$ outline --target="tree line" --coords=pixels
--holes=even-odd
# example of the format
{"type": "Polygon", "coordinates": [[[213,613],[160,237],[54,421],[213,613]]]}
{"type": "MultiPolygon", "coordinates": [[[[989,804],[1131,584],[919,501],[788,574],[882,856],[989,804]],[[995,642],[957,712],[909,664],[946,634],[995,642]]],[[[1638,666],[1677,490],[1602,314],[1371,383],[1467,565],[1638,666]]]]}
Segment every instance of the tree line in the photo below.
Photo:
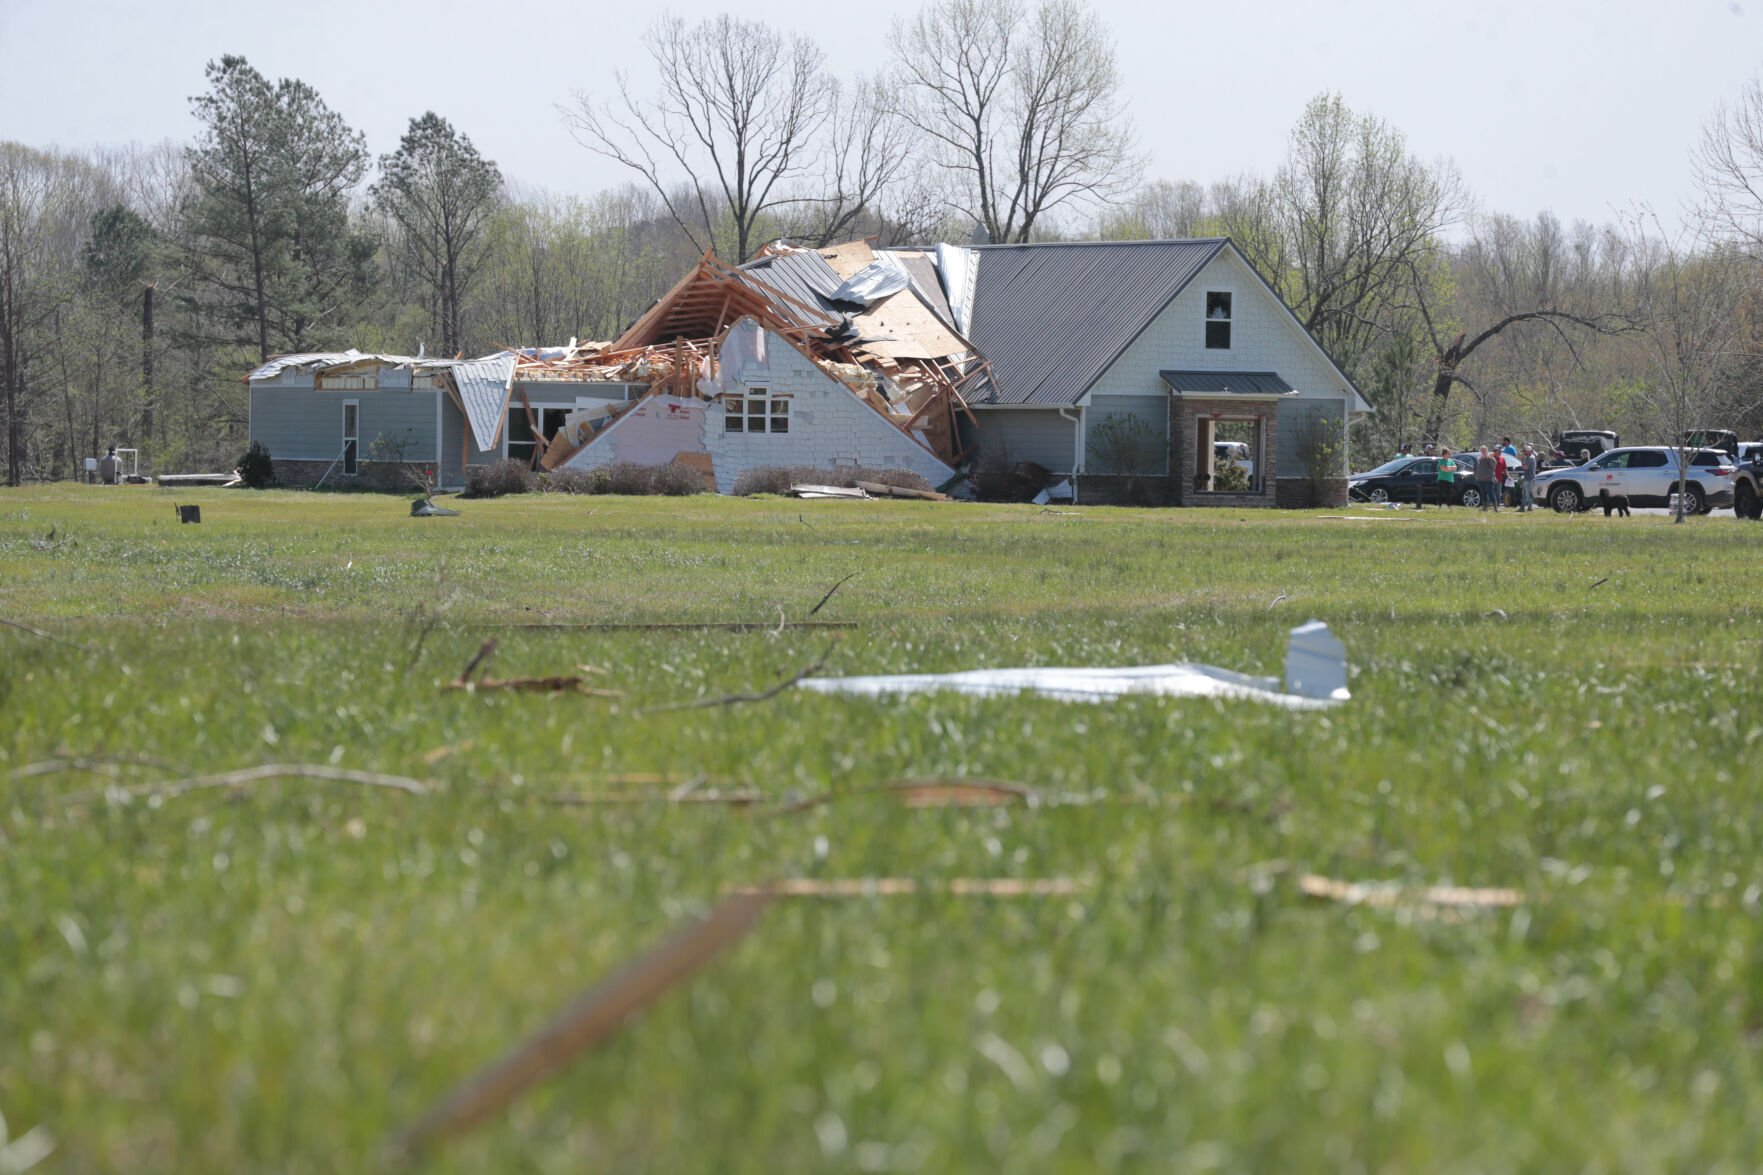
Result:
{"type": "Polygon", "coordinates": [[[113,442],[142,449],[155,469],[230,467],[243,445],[246,369],[272,354],[341,348],[446,355],[614,336],[707,249],[734,260],[777,238],[815,246],[865,235],[896,243],[1228,236],[1375,405],[1353,442],[1371,455],[1431,438],[1458,444],[1506,433],[1541,441],[1559,427],[1609,427],[1637,440],[1671,438],[1692,425],[1763,429],[1763,82],[1711,114],[1692,160],[1702,204],[1676,228],[1642,208],[1600,226],[1482,211],[1452,165],[1418,157],[1395,126],[1325,93],[1300,112],[1276,170],[1201,182],[1146,179],[1108,30],[1080,0],[932,0],[893,29],[890,58],[872,76],[836,77],[813,39],[738,17],[658,20],[644,39],[655,81],[576,93],[558,106],[559,129],[605,161],[609,184],[589,196],[523,189],[438,112],[417,114],[393,150],[380,155],[306,82],[265,77],[240,56],[214,60],[191,104],[198,131],[189,143],[71,152],[0,142],[0,406],[8,483],[75,476],[82,458],[113,442]]]}

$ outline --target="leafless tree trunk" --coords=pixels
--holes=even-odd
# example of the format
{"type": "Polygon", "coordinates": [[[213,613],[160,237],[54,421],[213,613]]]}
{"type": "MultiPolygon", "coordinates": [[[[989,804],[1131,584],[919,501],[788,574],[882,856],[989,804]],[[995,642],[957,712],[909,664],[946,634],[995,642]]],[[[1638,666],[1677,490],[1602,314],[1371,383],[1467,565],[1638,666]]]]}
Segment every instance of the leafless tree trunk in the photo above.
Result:
{"type": "Polygon", "coordinates": [[[1031,12],[1018,0],[932,0],[912,20],[895,24],[894,43],[905,118],[936,148],[936,162],[954,181],[956,206],[983,228],[993,242],[1028,241],[1048,214],[1065,207],[1105,205],[1129,190],[1139,168],[1133,129],[1122,101],[1114,48],[1100,20],[1078,0],[1041,0],[1031,12]]]}
{"type": "Polygon", "coordinates": [[[1748,358],[1744,346],[1747,260],[1733,243],[1710,242],[1695,233],[1667,234],[1654,214],[1641,213],[1630,224],[1631,281],[1636,304],[1638,350],[1649,372],[1645,393],[1669,431],[1678,457],[1676,522],[1683,521],[1689,464],[1688,431],[1706,422],[1699,417],[1713,406],[1722,387],[1748,358]]]}
{"type": "Polygon", "coordinates": [[[604,104],[577,90],[573,104],[559,109],[580,144],[638,173],[663,201],[673,220],[703,249],[743,259],[757,246],[769,215],[801,198],[794,185],[809,176],[815,163],[817,140],[834,106],[834,86],[823,68],[821,50],[806,36],[785,37],[762,23],[724,15],[693,25],[673,15],[660,18],[643,40],[658,73],[658,87],[652,100],[638,97],[627,74],[618,74],[618,100],[604,104]],[[682,174],[689,183],[683,201],[673,182],[682,174]]]}
{"type": "Polygon", "coordinates": [[[1704,229],[1716,237],[1741,242],[1754,259],[1763,260],[1763,75],[1749,82],[1734,105],[1720,108],[1708,122],[1694,156],[1696,176],[1705,198],[1702,212],[1704,229]]]}

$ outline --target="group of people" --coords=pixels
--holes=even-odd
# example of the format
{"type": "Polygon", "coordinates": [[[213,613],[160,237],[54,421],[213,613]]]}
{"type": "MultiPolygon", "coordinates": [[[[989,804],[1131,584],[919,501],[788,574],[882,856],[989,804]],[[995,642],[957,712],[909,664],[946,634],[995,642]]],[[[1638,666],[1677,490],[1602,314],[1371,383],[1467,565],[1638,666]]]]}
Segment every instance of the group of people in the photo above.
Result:
{"type": "Polygon", "coordinates": [[[1528,512],[1534,509],[1534,487],[1539,465],[1539,456],[1533,444],[1525,444],[1521,450],[1514,446],[1511,437],[1505,436],[1497,446],[1482,445],[1477,453],[1464,452],[1456,456],[1448,446],[1435,448],[1432,443],[1425,444],[1419,454],[1412,453],[1406,444],[1401,445],[1397,458],[1419,456],[1434,459],[1440,488],[1440,503],[1448,507],[1455,496],[1454,487],[1459,476],[1473,479],[1479,491],[1481,510],[1502,510],[1507,488],[1516,489],[1518,512],[1528,512]]]}

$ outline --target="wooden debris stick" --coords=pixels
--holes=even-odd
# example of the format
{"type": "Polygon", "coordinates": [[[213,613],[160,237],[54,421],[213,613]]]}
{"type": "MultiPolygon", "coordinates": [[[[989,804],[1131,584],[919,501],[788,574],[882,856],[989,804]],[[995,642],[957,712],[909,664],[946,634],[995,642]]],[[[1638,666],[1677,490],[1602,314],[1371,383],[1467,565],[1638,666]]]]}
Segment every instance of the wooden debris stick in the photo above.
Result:
{"type": "Polygon", "coordinates": [[[741,704],[762,702],[774,698],[803,680],[816,674],[824,665],[836,645],[836,640],[813,662],[765,691],[749,694],[730,694],[712,698],[701,699],[646,708],[637,712],[639,716],[656,713],[694,710],[741,704]]]}
{"type": "MultiPolygon", "coordinates": [[[[640,623],[601,622],[573,623],[566,622],[510,624],[499,626],[507,629],[534,631],[554,631],[565,630],[607,632],[678,632],[716,631],[740,633],[749,632],[776,632],[778,625],[768,622],[730,621],[726,622],[674,622],[640,623]]],[[[794,629],[850,630],[859,627],[855,621],[812,621],[788,621],[784,627],[794,629]]]]}
{"type": "Polygon", "coordinates": [[[755,892],[730,895],[706,918],[674,934],[574,1000],[537,1031],[490,1065],[454,1088],[392,1143],[393,1154],[415,1158],[440,1140],[466,1132],[589,1049],[611,1036],[627,1018],[656,1001],[663,993],[699,971],[722,950],[741,940],[752,928],[771,899],[769,893],[755,892]]]}
{"type": "Polygon", "coordinates": [[[885,795],[896,799],[906,808],[1005,806],[1010,804],[1035,802],[1040,798],[1031,788],[1014,782],[974,778],[948,777],[897,780],[872,788],[824,794],[801,799],[777,808],[777,814],[792,814],[823,806],[840,800],[864,796],[885,795]]]}
{"type": "Polygon", "coordinates": [[[858,573],[852,572],[838,581],[824,594],[816,605],[809,611],[808,616],[813,617],[827,604],[841,587],[855,577],[858,573]]]}
{"type": "Polygon", "coordinates": [[[71,805],[115,795],[154,800],[171,799],[197,791],[242,788],[250,784],[269,780],[286,779],[349,783],[425,796],[438,788],[433,783],[406,777],[314,764],[267,764],[234,771],[122,788],[94,789],[61,797],[61,802],[71,805]]]}
{"type": "Polygon", "coordinates": [[[1458,909],[1494,908],[1513,908],[1526,903],[1525,895],[1515,888],[1484,888],[1449,886],[1409,888],[1393,883],[1355,883],[1313,874],[1303,874],[1297,880],[1299,891],[1306,896],[1348,904],[1387,909],[1408,906],[1431,906],[1458,909]]]}
{"type": "Polygon", "coordinates": [[[683,794],[638,792],[582,793],[562,793],[542,796],[543,802],[558,806],[580,806],[657,805],[680,806],[698,805],[711,806],[746,807],[763,803],[766,798],[763,793],[753,790],[726,791],[713,789],[683,794]]]}
{"type": "Polygon", "coordinates": [[[922,884],[915,879],[894,877],[839,879],[803,878],[785,879],[731,891],[738,895],[786,897],[886,897],[942,894],[964,897],[1043,897],[1072,895],[1081,891],[1084,883],[1072,878],[1002,878],[960,879],[922,884]]]}
{"type": "MultiPolygon", "coordinates": [[[[473,679],[471,674],[484,666],[496,653],[499,642],[493,638],[485,641],[453,681],[445,683],[442,688],[447,691],[460,690],[471,692],[497,690],[508,690],[552,693],[569,692],[592,697],[617,698],[624,696],[622,691],[593,688],[586,685],[583,673],[539,677],[491,678],[486,675],[473,679]]],[[[585,672],[596,673],[602,671],[590,666],[580,666],[585,672]]]]}
{"type": "Polygon", "coordinates": [[[90,646],[42,630],[21,622],[0,617],[0,625],[14,629],[44,640],[65,645],[88,652],[93,651],[90,646]]]}

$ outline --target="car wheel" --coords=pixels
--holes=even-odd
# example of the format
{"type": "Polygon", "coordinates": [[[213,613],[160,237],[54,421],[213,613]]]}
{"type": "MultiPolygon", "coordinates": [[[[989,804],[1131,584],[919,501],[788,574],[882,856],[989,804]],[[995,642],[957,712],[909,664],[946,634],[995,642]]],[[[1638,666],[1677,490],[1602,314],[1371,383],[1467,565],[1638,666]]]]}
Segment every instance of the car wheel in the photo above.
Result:
{"type": "Polygon", "coordinates": [[[1387,503],[1389,499],[1389,495],[1387,490],[1381,487],[1370,489],[1365,495],[1370,502],[1381,504],[1387,503]]]}
{"type": "Polygon", "coordinates": [[[1709,512],[1709,508],[1705,491],[1698,485],[1691,483],[1685,486],[1683,508],[1685,514],[1703,515],[1709,512]]]}
{"type": "Polygon", "coordinates": [[[1577,486],[1572,484],[1562,484],[1553,488],[1548,495],[1549,506],[1557,513],[1576,513],[1583,509],[1584,500],[1577,486]]]}
{"type": "Polygon", "coordinates": [[[1759,508],[1761,504],[1754,487],[1748,482],[1740,482],[1735,491],[1734,511],[1739,518],[1755,520],[1763,515],[1759,508]]]}
{"type": "Polygon", "coordinates": [[[1480,491],[1474,487],[1464,490],[1460,498],[1460,504],[1467,508],[1479,508],[1482,504],[1482,497],[1480,491]]]}

